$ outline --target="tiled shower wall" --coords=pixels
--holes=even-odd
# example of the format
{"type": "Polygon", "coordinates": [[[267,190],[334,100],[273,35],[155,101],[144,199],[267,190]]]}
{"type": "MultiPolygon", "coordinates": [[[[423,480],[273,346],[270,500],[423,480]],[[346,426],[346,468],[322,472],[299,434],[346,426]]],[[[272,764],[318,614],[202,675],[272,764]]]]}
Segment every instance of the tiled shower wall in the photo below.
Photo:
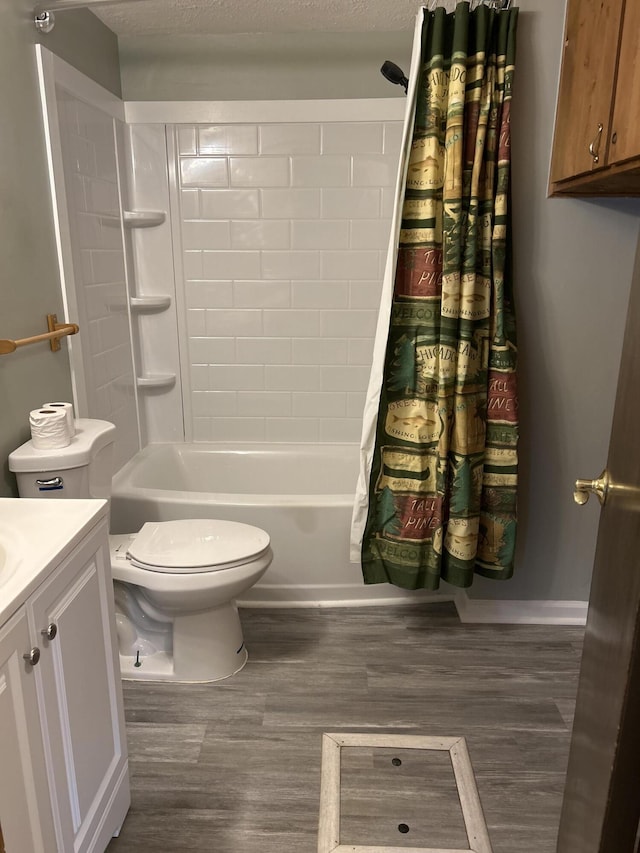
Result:
{"type": "Polygon", "coordinates": [[[122,131],[122,123],[57,86],[56,98],[69,223],[69,237],[73,258],[74,293],[67,296],[75,301],[73,312],[78,318],[80,332],[77,341],[81,344],[84,381],[79,382],[79,404],[83,409],[75,415],[108,420],[116,425],[115,465],[117,470],[135,454],[139,448],[131,340],[127,307],[127,297],[114,130],[122,131]]]}
{"type": "Polygon", "coordinates": [[[380,121],[249,125],[181,126],[177,128],[181,222],[191,390],[193,436],[195,441],[216,440],[327,442],[358,442],[394,199],[402,123],[380,121]]]}

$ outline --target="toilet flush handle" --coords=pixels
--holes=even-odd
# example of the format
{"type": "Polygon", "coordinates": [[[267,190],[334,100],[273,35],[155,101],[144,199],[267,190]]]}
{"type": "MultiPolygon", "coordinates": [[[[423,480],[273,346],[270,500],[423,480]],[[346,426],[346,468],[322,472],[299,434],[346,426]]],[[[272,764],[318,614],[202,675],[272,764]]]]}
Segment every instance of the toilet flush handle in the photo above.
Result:
{"type": "Polygon", "coordinates": [[[38,487],[40,491],[62,489],[63,487],[63,478],[57,476],[52,478],[46,479],[36,479],[35,483],[38,487]]]}

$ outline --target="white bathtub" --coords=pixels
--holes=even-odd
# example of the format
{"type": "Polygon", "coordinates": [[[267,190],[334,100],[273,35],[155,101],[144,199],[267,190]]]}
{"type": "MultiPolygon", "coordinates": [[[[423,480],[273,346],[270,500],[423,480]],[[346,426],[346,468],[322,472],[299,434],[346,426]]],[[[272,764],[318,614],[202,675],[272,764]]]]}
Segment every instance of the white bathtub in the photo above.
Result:
{"type": "Polygon", "coordinates": [[[265,576],[246,596],[243,603],[255,606],[301,606],[398,602],[438,597],[400,590],[388,584],[365,586],[358,566],[349,562],[349,535],[354,491],[358,470],[358,448],[354,445],[307,445],[203,444],[157,444],[146,447],[114,476],[111,512],[112,533],[136,532],[145,521],[210,517],[245,522],[265,529],[270,535],[275,559],[265,576]]]}

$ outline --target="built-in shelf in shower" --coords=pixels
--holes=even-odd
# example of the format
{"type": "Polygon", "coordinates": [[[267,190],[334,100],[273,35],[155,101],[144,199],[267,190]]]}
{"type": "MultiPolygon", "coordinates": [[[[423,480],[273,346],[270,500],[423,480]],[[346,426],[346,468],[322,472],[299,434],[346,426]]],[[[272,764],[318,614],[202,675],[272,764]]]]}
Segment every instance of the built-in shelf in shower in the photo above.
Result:
{"type": "Polygon", "coordinates": [[[163,311],[169,308],[172,301],[171,296],[167,295],[160,295],[158,296],[139,296],[130,298],[130,306],[133,312],[156,312],[163,311]]]}
{"type": "Polygon", "coordinates": [[[123,213],[123,220],[125,228],[147,228],[157,226],[163,224],[166,219],[166,211],[146,211],[136,210],[132,211],[126,210],[123,213]]]}
{"type": "Polygon", "coordinates": [[[137,376],[136,381],[137,387],[142,390],[147,389],[168,389],[174,387],[176,380],[176,375],[172,373],[156,373],[154,374],[146,374],[142,376],[137,376]]]}

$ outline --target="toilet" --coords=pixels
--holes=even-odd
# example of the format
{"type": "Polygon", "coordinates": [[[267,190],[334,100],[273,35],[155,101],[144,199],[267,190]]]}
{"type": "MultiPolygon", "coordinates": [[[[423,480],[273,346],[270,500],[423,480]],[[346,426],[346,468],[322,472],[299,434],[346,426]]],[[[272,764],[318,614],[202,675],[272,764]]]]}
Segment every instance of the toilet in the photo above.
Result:
{"type": "MultiPolygon", "coordinates": [[[[144,523],[139,533],[109,535],[122,678],[183,682],[209,682],[227,678],[242,669],[248,658],[235,599],[257,582],[269,567],[273,557],[267,532],[243,523],[209,519],[191,519],[144,523]]],[[[110,422],[91,419],[76,419],[76,434],[68,447],[48,450],[35,449],[30,440],[9,455],[9,469],[15,473],[21,498],[110,498],[113,451],[116,429],[110,422]]]]}

